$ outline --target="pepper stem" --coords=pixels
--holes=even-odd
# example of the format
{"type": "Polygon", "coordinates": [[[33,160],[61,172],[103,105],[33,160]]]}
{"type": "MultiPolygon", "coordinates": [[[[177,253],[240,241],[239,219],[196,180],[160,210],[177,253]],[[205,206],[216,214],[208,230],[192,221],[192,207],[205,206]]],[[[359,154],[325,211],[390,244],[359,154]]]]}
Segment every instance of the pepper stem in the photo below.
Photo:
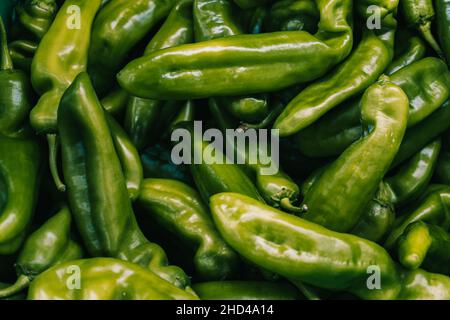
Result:
{"type": "Polygon", "coordinates": [[[321,300],[319,296],[315,293],[313,289],[299,281],[296,281],[295,284],[302,294],[309,300],[321,300]]]}
{"type": "Polygon", "coordinates": [[[435,39],[431,31],[431,22],[428,22],[419,26],[419,28],[422,35],[429,44],[441,58],[445,60],[445,58],[443,52],[438,43],[435,39]]]}
{"type": "Polygon", "coordinates": [[[58,160],[59,140],[57,135],[55,134],[49,134],[48,133],[47,138],[49,149],[49,161],[50,171],[53,179],[58,191],[63,192],[67,191],[66,190],[66,186],[62,181],[59,174],[58,170],[58,166],[57,164],[58,160]]]}
{"type": "Polygon", "coordinates": [[[30,280],[27,276],[23,275],[21,275],[14,284],[6,288],[2,289],[0,289],[0,298],[6,298],[11,296],[20,292],[28,287],[31,281],[30,280]]]}
{"type": "Polygon", "coordinates": [[[269,127],[282,112],[283,111],[285,107],[282,103],[278,103],[278,104],[261,122],[254,124],[242,123],[240,127],[241,128],[245,130],[250,129],[263,129],[269,127]]]}
{"type": "Polygon", "coordinates": [[[308,210],[308,209],[306,205],[302,205],[301,207],[298,207],[292,204],[289,198],[283,198],[280,202],[280,207],[285,210],[289,212],[301,214],[307,212],[308,210]]]}
{"type": "Polygon", "coordinates": [[[11,57],[9,51],[7,42],[7,38],[6,29],[3,22],[3,20],[0,16],[0,46],[1,56],[0,69],[3,70],[11,70],[13,69],[13,65],[11,57]]]}

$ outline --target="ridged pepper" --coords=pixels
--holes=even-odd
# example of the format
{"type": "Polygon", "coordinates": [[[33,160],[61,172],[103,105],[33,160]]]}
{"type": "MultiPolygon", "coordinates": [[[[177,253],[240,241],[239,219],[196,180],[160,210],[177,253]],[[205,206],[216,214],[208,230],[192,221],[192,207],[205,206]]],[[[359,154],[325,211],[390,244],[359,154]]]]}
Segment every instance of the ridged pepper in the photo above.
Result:
{"type": "MultiPolygon", "coordinates": [[[[224,154],[217,149],[214,156],[207,150],[209,144],[203,140],[202,132],[196,130],[200,127],[195,127],[194,123],[190,122],[181,123],[179,127],[183,133],[180,144],[190,143],[191,150],[190,155],[190,169],[195,184],[205,203],[209,203],[209,198],[213,195],[222,192],[234,192],[243,194],[254,198],[258,200],[264,201],[257,189],[251,180],[237,164],[221,163],[216,163],[215,159],[225,159],[224,154]],[[201,163],[197,163],[196,159],[202,159],[201,163]],[[190,140],[185,141],[186,137],[190,140]]],[[[172,152],[178,152],[175,148],[172,152]]]]}
{"type": "Polygon", "coordinates": [[[302,297],[297,289],[287,283],[278,283],[258,281],[220,281],[216,282],[212,282],[198,283],[193,285],[194,290],[202,300],[297,300],[302,297]]]}
{"type": "Polygon", "coordinates": [[[321,28],[315,36],[303,31],[271,33],[254,35],[240,35],[163,50],[130,62],[118,75],[119,84],[130,93],[144,98],[163,99],[190,99],[217,96],[234,96],[277,91],[295,84],[311,81],[323,75],[348,55],[351,50],[353,37],[349,21],[351,17],[351,0],[317,0],[321,15],[321,28]]]}
{"type": "Polygon", "coordinates": [[[428,224],[422,221],[417,221],[407,227],[404,233],[398,240],[398,257],[401,264],[406,268],[414,270],[420,267],[428,271],[433,272],[450,275],[450,234],[445,230],[435,225],[428,224]]]}
{"type": "MultiPolygon", "coordinates": [[[[386,1],[386,8],[382,9],[388,14],[383,17],[381,29],[372,30],[366,29],[362,40],[349,58],[332,73],[307,87],[290,102],[274,124],[274,128],[280,130],[280,136],[290,136],[312,124],[329,111],[353,96],[363,92],[376,81],[393,59],[395,34],[397,23],[392,13],[397,8],[397,1],[386,1]]],[[[367,18],[366,12],[362,18],[367,18]]]]}
{"type": "Polygon", "coordinates": [[[441,141],[439,139],[430,143],[398,169],[395,175],[391,176],[386,179],[386,183],[389,189],[389,193],[391,194],[391,202],[397,207],[403,206],[417,199],[427,187],[433,175],[438,159],[441,147],[441,141]]]}
{"type": "Polygon", "coordinates": [[[384,244],[385,247],[389,249],[393,248],[399,238],[405,231],[409,225],[417,221],[422,221],[439,226],[446,230],[450,229],[450,187],[443,185],[431,185],[421,198],[402,216],[398,218],[395,224],[395,227],[390,234],[384,244]]]}
{"type": "Polygon", "coordinates": [[[440,41],[440,45],[446,58],[448,63],[450,64],[450,0],[435,0],[436,12],[436,20],[438,29],[438,33],[440,41]]]}
{"type": "MultiPolygon", "coordinates": [[[[409,112],[408,127],[428,120],[427,118],[447,100],[450,94],[450,72],[442,60],[435,58],[425,58],[399,70],[391,76],[391,81],[402,88],[409,98],[409,112]]],[[[362,133],[360,121],[360,98],[348,101],[293,137],[302,154],[312,157],[325,157],[339,155],[350,145],[360,137],[362,133]]],[[[412,156],[435,138],[435,136],[418,146],[407,158],[412,156]]],[[[418,132],[414,129],[408,131],[417,132],[414,134],[425,134],[428,130],[418,132]]],[[[442,125],[446,121],[439,121],[442,125]]]]}
{"type": "Polygon", "coordinates": [[[40,174],[42,161],[40,144],[33,135],[28,124],[28,115],[32,106],[32,90],[28,78],[22,71],[14,70],[11,58],[8,51],[6,33],[2,20],[0,19],[0,130],[0,255],[8,255],[17,251],[24,240],[34,214],[40,183],[40,174]]]}
{"type": "Polygon", "coordinates": [[[28,294],[28,300],[175,300],[197,300],[195,294],[184,291],[161,279],[152,272],[132,263],[109,258],[94,258],[90,259],[70,261],[56,266],[39,275],[31,284],[28,294]]]}
{"type": "Polygon", "coordinates": [[[31,70],[31,78],[34,89],[41,96],[37,104],[33,109],[30,115],[31,124],[37,133],[55,133],[57,128],[57,109],[64,91],[79,73],[85,71],[87,66],[88,51],[90,43],[91,25],[100,6],[100,0],[66,0],[58,13],[53,23],[43,39],[33,59],[31,70]],[[82,14],[74,13],[69,10],[74,5],[81,9],[82,14]]]}
{"type": "Polygon", "coordinates": [[[408,32],[404,30],[400,30],[400,32],[397,32],[396,40],[395,55],[394,59],[385,71],[386,75],[391,75],[416,61],[418,61],[424,58],[426,54],[427,48],[423,40],[419,36],[412,35],[408,32]],[[407,37],[407,41],[404,41],[405,37],[407,37]]]}
{"type": "Polygon", "coordinates": [[[13,25],[12,32],[12,37],[13,41],[9,44],[10,52],[14,65],[24,71],[30,72],[32,60],[40,41],[48,30],[55,17],[58,10],[58,6],[55,0],[21,0],[15,7],[15,15],[16,19],[13,25]]]}
{"type": "Polygon", "coordinates": [[[62,209],[47,221],[38,229],[29,236],[20,252],[15,266],[18,278],[14,285],[9,287],[0,289],[0,298],[7,297],[19,293],[29,286],[34,278],[52,266],[63,262],[82,258],[83,254],[83,250],[72,238],[70,234],[71,230],[71,213],[67,207],[63,207],[62,209]]]}
{"type": "Polygon", "coordinates": [[[279,274],[295,284],[301,281],[321,288],[348,291],[361,298],[372,299],[394,299],[400,290],[400,277],[395,264],[385,250],[377,244],[355,236],[337,233],[303,219],[284,213],[245,196],[232,193],[222,193],[212,197],[210,204],[215,223],[224,238],[241,256],[266,269],[279,274]],[[380,269],[381,282],[383,283],[381,290],[368,290],[367,285],[367,268],[372,265],[377,265],[380,269]]]}
{"type": "Polygon", "coordinates": [[[129,0],[112,0],[105,5],[99,13],[95,20],[92,30],[92,42],[89,52],[89,63],[88,70],[93,82],[94,86],[100,97],[107,93],[110,88],[115,85],[114,78],[116,73],[126,61],[127,56],[132,48],[147,36],[154,26],[155,26],[168,15],[172,7],[176,4],[176,0],[134,0],[131,6],[129,0]]]}
{"type": "Polygon", "coordinates": [[[319,20],[319,12],[315,0],[285,0],[281,1],[276,1],[270,9],[268,21],[268,31],[274,32],[277,31],[295,31],[304,30],[308,32],[313,33],[317,31],[317,27],[319,20]]]}
{"type": "MultiPolygon", "coordinates": [[[[161,122],[161,116],[162,108],[167,109],[163,101],[159,100],[145,99],[131,96],[128,102],[124,125],[126,130],[134,144],[139,150],[143,150],[147,146],[154,140],[154,135],[158,136],[156,128],[157,124],[161,122]]],[[[145,55],[149,55],[153,52],[167,48],[174,47],[179,45],[193,42],[194,38],[194,29],[192,13],[192,8],[193,0],[185,0],[179,2],[172,10],[165,22],[147,46],[145,51],[145,55]]]]}
{"type": "Polygon", "coordinates": [[[61,139],[62,159],[62,165],[64,177],[67,187],[67,193],[70,207],[84,243],[89,253],[94,256],[110,256],[133,262],[149,268],[162,278],[182,288],[188,286],[189,280],[182,270],[176,267],[168,266],[166,256],[162,248],[155,244],[149,242],[144,236],[138,226],[131,205],[120,163],[113,141],[105,114],[88,77],[87,73],[80,73],[64,94],[58,112],[58,127],[61,139]]]}
{"type": "MultiPolygon", "coordinates": [[[[250,161],[251,156],[250,149],[245,146],[243,151],[236,143],[233,138],[233,141],[226,141],[228,149],[229,145],[234,151],[236,158],[243,158],[243,167],[246,172],[249,172],[254,179],[257,189],[268,204],[278,207],[281,207],[286,210],[296,212],[303,212],[303,210],[294,206],[295,202],[299,201],[299,187],[290,177],[279,168],[277,172],[272,174],[265,174],[265,170],[269,165],[261,163],[260,158],[254,158],[258,160],[256,163],[250,161]]],[[[218,106],[215,99],[210,99],[209,103],[210,111],[223,133],[230,129],[235,129],[233,122],[218,106]]]]}
{"type": "Polygon", "coordinates": [[[408,112],[408,99],[403,91],[386,77],[382,77],[378,82],[367,89],[362,99],[361,111],[363,126],[366,130],[366,135],[347,149],[340,157],[329,166],[305,196],[303,203],[307,208],[304,218],[324,226],[332,230],[344,232],[355,226],[365,208],[374,195],[380,183],[388,169],[398,150],[406,128],[408,112]]]}
{"type": "Polygon", "coordinates": [[[183,250],[189,250],[194,263],[196,273],[199,279],[210,281],[215,280],[223,280],[235,276],[239,265],[239,259],[237,255],[223,240],[213,224],[210,214],[196,191],[189,186],[175,180],[151,179],[145,179],[143,185],[143,190],[137,202],[138,207],[142,209],[142,214],[179,239],[183,250]]]}
{"type": "Polygon", "coordinates": [[[400,0],[400,8],[402,12],[406,22],[409,26],[417,28],[417,29],[433,49],[442,57],[443,57],[442,51],[439,45],[435,39],[432,32],[432,23],[435,17],[435,12],[432,0],[400,0]]]}

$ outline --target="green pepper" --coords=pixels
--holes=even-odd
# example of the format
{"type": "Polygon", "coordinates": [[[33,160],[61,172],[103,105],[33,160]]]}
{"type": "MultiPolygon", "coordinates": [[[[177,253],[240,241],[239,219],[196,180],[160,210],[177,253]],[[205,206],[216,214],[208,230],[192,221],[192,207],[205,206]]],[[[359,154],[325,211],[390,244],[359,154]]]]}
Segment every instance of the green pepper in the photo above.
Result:
{"type": "Polygon", "coordinates": [[[32,280],[38,275],[54,265],[63,262],[82,258],[83,253],[82,248],[70,237],[71,223],[71,213],[67,207],[63,207],[62,209],[28,237],[19,255],[17,262],[15,266],[17,271],[18,278],[15,284],[7,288],[0,289],[0,298],[7,297],[19,293],[29,286],[32,280]]]}
{"type": "Polygon", "coordinates": [[[130,139],[125,132],[112,116],[105,114],[110,129],[116,152],[120,162],[126,183],[127,189],[131,200],[134,201],[139,196],[143,179],[143,169],[139,154],[136,148],[132,143],[130,139]]]}
{"type": "Polygon", "coordinates": [[[400,290],[400,277],[395,264],[385,250],[377,244],[355,236],[337,233],[297,217],[283,213],[248,197],[232,193],[222,193],[212,197],[210,203],[212,213],[217,227],[226,241],[243,257],[266,269],[279,274],[296,284],[300,281],[322,288],[336,290],[342,290],[350,292],[361,298],[372,299],[394,299],[400,290]],[[380,269],[382,288],[378,290],[369,290],[366,283],[368,268],[372,265],[377,265],[380,269]]]}
{"type": "MultiPolygon", "coordinates": [[[[214,157],[208,150],[209,144],[203,140],[202,132],[196,131],[201,128],[195,126],[195,123],[189,122],[181,123],[178,129],[181,136],[178,136],[180,143],[190,143],[190,153],[189,157],[191,173],[196,186],[204,201],[208,204],[210,196],[222,192],[234,192],[244,194],[259,200],[264,201],[257,189],[250,179],[237,164],[226,163],[224,155],[220,150],[216,150],[214,157]],[[216,159],[224,159],[223,163],[218,163],[214,161],[216,159]],[[190,141],[184,141],[187,136],[190,141]],[[200,164],[196,159],[202,159],[200,164]]],[[[172,152],[177,152],[178,149],[176,145],[172,152]]],[[[176,142],[177,136],[172,141],[176,142]]],[[[196,123],[201,126],[201,122],[196,123]]]]}
{"type": "Polygon", "coordinates": [[[402,290],[397,298],[397,299],[402,300],[450,300],[450,278],[446,276],[438,274],[429,273],[423,270],[419,269],[412,271],[403,273],[402,278],[402,290]]]}
{"type": "Polygon", "coordinates": [[[143,189],[137,203],[143,214],[180,239],[180,244],[186,249],[191,251],[197,275],[202,280],[221,280],[232,277],[236,274],[239,261],[237,254],[225,243],[216,229],[207,210],[202,202],[200,196],[195,190],[181,182],[174,180],[152,179],[146,179],[143,184],[143,189]]]}
{"type": "Polygon", "coordinates": [[[415,203],[413,208],[410,213],[406,213],[403,217],[399,217],[395,223],[395,227],[390,234],[384,244],[386,248],[391,249],[396,243],[398,239],[404,232],[409,225],[417,221],[423,221],[434,225],[438,225],[447,231],[450,227],[450,186],[431,185],[428,189],[417,203],[415,203]]]}
{"type": "Polygon", "coordinates": [[[28,115],[32,105],[31,86],[26,76],[23,72],[14,69],[7,45],[6,32],[2,21],[0,18],[0,48],[1,52],[0,69],[0,255],[8,255],[16,252],[24,240],[34,214],[40,182],[40,174],[42,161],[40,144],[33,135],[28,127],[28,115]]]}
{"type": "Polygon", "coordinates": [[[141,155],[141,159],[144,171],[144,177],[147,178],[174,179],[183,182],[192,186],[193,182],[190,174],[189,169],[186,165],[177,165],[172,162],[170,148],[163,144],[159,143],[145,150],[141,155]]]}
{"type": "Polygon", "coordinates": [[[369,86],[375,82],[391,62],[394,54],[394,42],[397,23],[392,13],[397,7],[388,7],[384,9],[389,13],[383,19],[381,29],[374,31],[367,29],[359,45],[349,58],[332,73],[316,82],[310,85],[292,100],[275,122],[274,128],[280,130],[280,136],[290,136],[312,124],[330,110],[352,97],[365,91],[369,86]]]}
{"type": "Polygon", "coordinates": [[[279,283],[256,281],[220,281],[214,282],[198,283],[193,285],[194,290],[202,300],[297,300],[301,298],[301,295],[297,289],[287,283],[279,283]]]}
{"type": "Polygon", "coordinates": [[[194,300],[198,299],[194,294],[182,290],[162,280],[153,273],[137,265],[124,261],[108,258],[94,258],[90,259],[70,261],[56,266],[39,275],[31,284],[28,294],[28,300],[175,300],[194,300]]]}
{"type": "Polygon", "coordinates": [[[101,97],[115,84],[113,80],[116,72],[121,68],[131,50],[150,32],[152,28],[168,15],[171,9],[178,2],[174,0],[135,0],[131,7],[128,0],[114,0],[107,3],[99,13],[95,20],[92,30],[92,40],[89,52],[89,62],[88,69],[91,76],[95,89],[101,97]]]}
{"type": "Polygon", "coordinates": [[[316,31],[317,29],[319,14],[317,7],[316,2],[312,0],[282,0],[274,3],[270,10],[268,25],[269,31],[289,31],[304,30],[312,33],[316,31]]]}
{"type": "Polygon", "coordinates": [[[271,33],[254,35],[240,35],[219,39],[163,50],[130,62],[117,76],[120,85],[130,93],[143,98],[162,99],[191,99],[215,96],[234,96],[277,91],[295,84],[307,82],[319,78],[347,56],[351,50],[353,37],[349,21],[351,17],[351,0],[317,0],[322,20],[320,24],[321,28],[315,36],[303,31],[271,33]]]}
{"type": "Polygon", "coordinates": [[[21,0],[15,7],[15,15],[16,19],[13,25],[12,32],[12,37],[14,40],[9,45],[11,57],[15,65],[20,69],[29,72],[31,67],[32,60],[40,41],[48,30],[54,19],[58,10],[58,6],[54,0],[21,0]]]}
{"type": "Polygon", "coordinates": [[[438,29],[438,33],[441,47],[448,63],[450,63],[450,0],[435,0],[436,12],[436,20],[438,29]]]}
{"type": "Polygon", "coordinates": [[[388,77],[383,76],[380,81],[370,87],[363,96],[361,109],[363,125],[366,129],[366,135],[347,149],[338,159],[329,166],[305,196],[303,203],[308,208],[304,218],[324,226],[332,230],[344,232],[349,230],[356,224],[365,208],[374,195],[381,181],[388,169],[398,150],[406,128],[408,111],[408,98],[401,88],[390,82],[388,77]]]}
{"type": "Polygon", "coordinates": [[[386,75],[391,75],[416,61],[418,61],[424,58],[426,54],[426,46],[424,42],[420,37],[412,35],[404,31],[397,33],[396,41],[396,45],[400,47],[395,49],[395,55],[394,59],[385,71],[386,75]],[[407,41],[405,42],[405,37],[407,37],[407,41]]]}
{"type": "MultiPolygon", "coordinates": [[[[128,102],[125,120],[125,128],[134,144],[140,151],[149,145],[156,133],[155,127],[161,120],[161,114],[164,102],[159,100],[145,99],[132,96],[128,102]]],[[[166,21],[147,46],[144,54],[147,55],[159,50],[184,44],[193,42],[194,34],[194,29],[192,13],[193,0],[185,0],[179,2],[172,10],[166,21]]]]}
{"type": "Polygon", "coordinates": [[[435,12],[432,0],[401,0],[400,3],[400,9],[402,10],[406,23],[410,26],[417,28],[420,33],[433,49],[442,57],[443,57],[442,51],[434,37],[432,33],[432,22],[435,17],[435,12]]]}
{"type": "Polygon", "coordinates": [[[166,256],[161,247],[148,241],[144,236],[138,226],[131,205],[120,163],[103,109],[98,99],[87,74],[81,72],[67,90],[62,98],[58,114],[58,127],[61,139],[62,159],[63,174],[67,185],[67,193],[70,207],[73,214],[83,241],[89,253],[94,256],[110,256],[133,262],[148,267],[160,277],[182,288],[189,284],[189,280],[182,270],[176,267],[168,266],[166,256]]]}
{"type": "Polygon", "coordinates": [[[31,76],[33,87],[41,96],[37,104],[33,109],[30,115],[31,126],[39,133],[55,133],[57,125],[57,111],[61,97],[65,90],[79,73],[86,70],[91,26],[95,16],[100,6],[100,0],[89,1],[87,0],[69,0],[64,2],[64,5],[58,13],[52,25],[42,40],[40,45],[33,59],[31,70],[31,76]],[[69,10],[73,5],[78,6],[83,14],[80,16],[72,16],[68,15],[69,10]],[[69,29],[68,25],[69,23],[73,23],[69,29]]]}
{"type": "MultiPolygon", "coordinates": [[[[265,174],[265,170],[267,165],[260,162],[260,158],[258,156],[258,161],[254,163],[249,161],[251,156],[250,149],[245,146],[243,151],[236,143],[234,139],[231,141],[227,141],[227,148],[229,144],[234,150],[236,158],[240,158],[244,160],[244,170],[249,171],[254,178],[256,186],[258,190],[266,202],[274,206],[281,207],[286,210],[294,212],[303,212],[303,209],[295,207],[294,204],[299,199],[299,187],[289,176],[280,169],[275,173],[269,174],[265,174]]],[[[216,102],[216,99],[210,99],[209,104],[210,110],[223,133],[230,129],[235,129],[232,120],[222,111],[220,109],[216,102]]],[[[243,132],[237,133],[238,135],[243,132]]]]}
{"type": "MultiPolygon", "coordinates": [[[[425,58],[398,71],[391,76],[391,81],[402,88],[404,92],[408,95],[410,107],[410,113],[408,121],[408,128],[414,125],[423,126],[420,122],[428,122],[431,114],[447,100],[450,94],[450,72],[442,60],[435,58],[425,58]]],[[[360,98],[345,103],[325,116],[314,124],[295,135],[294,140],[301,152],[310,157],[324,157],[338,155],[361,136],[362,132],[360,122],[360,98]]],[[[432,131],[441,130],[440,127],[446,124],[445,120],[439,120],[440,125],[430,130],[418,130],[412,129],[407,131],[417,135],[426,135],[432,131]]],[[[403,160],[412,156],[437,136],[433,136],[422,144],[417,144],[417,148],[403,160]]]]}
{"type": "Polygon", "coordinates": [[[127,93],[122,89],[119,88],[112,91],[100,101],[104,109],[109,113],[114,116],[119,116],[126,107],[129,97],[127,93]]]}
{"type": "Polygon", "coordinates": [[[391,194],[391,201],[396,206],[401,206],[417,199],[427,187],[433,175],[441,148],[441,142],[439,139],[432,142],[425,147],[418,153],[399,168],[398,172],[394,175],[386,179],[386,184],[387,184],[391,194]]]}
{"type": "Polygon", "coordinates": [[[450,275],[450,251],[448,250],[450,246],[450,237],[449,233],[438,226],[434,225],[430,225],[422,221],[417,221],[407,227],[404,233],[398,240],[398,254],[399,260],[404,267],[410,269],[414,270],[421,267],[429,271],[443,274],[450,275]]]}

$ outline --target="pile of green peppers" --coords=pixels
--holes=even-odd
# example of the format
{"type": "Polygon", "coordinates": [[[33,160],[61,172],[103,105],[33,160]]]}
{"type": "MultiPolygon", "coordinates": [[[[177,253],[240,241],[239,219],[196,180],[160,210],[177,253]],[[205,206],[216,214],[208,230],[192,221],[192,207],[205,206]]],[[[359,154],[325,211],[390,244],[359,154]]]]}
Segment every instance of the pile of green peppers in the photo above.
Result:
{"type": "Polygon", "coordinates": [[[450,0],[134,0],[20,0],[15,7],[11,25],[0,24],[0,299],[62,300],[201,300],[324,300],[345,297],[372,300],[450,300],[450,0]],[[225,133],[246,134],[253,130],[269,130],[280,142],[270,150],[270,159],[278,164],[276,173],[266,174],[269,165],[256,155],[267,145],[249,138],[250,147],[243,149],[225,133]],[[198,134],[198,125],[224,135],[223,150],[215,149],[198,134]],[[179,132],[189,135],[186,162],[180,163],[173,157],[179,132]],[[213,159],[228,158],[231,152],[236,160],[217,163],[213,159]],[[195,159],[209,155],[199,163],[195,159]]]}

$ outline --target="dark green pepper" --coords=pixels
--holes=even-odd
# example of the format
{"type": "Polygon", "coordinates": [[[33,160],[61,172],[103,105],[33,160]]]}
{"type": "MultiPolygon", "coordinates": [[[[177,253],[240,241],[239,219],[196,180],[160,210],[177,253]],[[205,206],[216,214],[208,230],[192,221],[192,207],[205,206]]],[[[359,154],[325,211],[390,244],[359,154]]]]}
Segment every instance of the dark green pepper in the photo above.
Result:
{"type": "Polygon", "coordinates": [[[400,168],[396,174],[386,179],[386,183],[391,193],[391,201],[397,208],[417,199],[417,197],[421,195],[428,185],[433,175],[441,148],[441,140],[437,140],[432,142],[425,147],[418,153],[409,160],[400,168]]]}
{"type": "Polygon", "coordinates": [[[148,179],[143,182],[143,189],[137,203],[143,214],[181,240],[180,244],[186,249],[191,250],[197,276],[202,280],[223,280],[235,276],[239,263],[239,259],[236,253],[224,242],[213,223],[207,208],[203,204],[199,194],[189,186],[175,180],[148,179]]]}
{"type": "Polygon", "coordinates": [[[219,282],[214,282],[198,283],[193,285],[194,290],[202,300],[297,300],[301,298],[301,295],[297,289],[287,283],[281,283],[249,281],[221,281],[219,282]]]}
{"type": "Polygon", "coordinates": [[[70,261],[56,266],[39,275],[31,284],[28,294],[28,300],[171,300],[175,299],[184,300],[197,300],[197,296],[193,293],[184,291],[161,279],[153,273],[135,264],[124,261],[108,258],[94,258],[90,259],[70,261]]]}
{"type": "Polygon", "coordinates": [[[423,221],[434,225],[438,225],[445,230],[450,229],[450,186],[431,185],[428,189],[417,203],[415,203],[412,209],[403,216],[398,218],[395,224],[395,228],[394,228],[385,242],[384,246],[389,249],[393,248],[399,238],[405,231],[409,225],[417,221],[423,221]]]}
{"type": "Polygon", "coordinates": [[[149,33],[152,28],[168,15],[171,9],[178,2],[174,0],[134,0],[131,6],[129,0],[114,0],[107,3],[99,13],[95,20],[92,30],[92,40],[89,52],[89,64],[88,69],[91,76],[95,89],[101,97],[115,84],[113,80],[116,72],[121,68],[127,57],[131,49],[149,33]]]}
{"type": "Polygon", "coordinates": [[[319,12],[315,0],[284,0],[275,2],[273,6],[271,7],[268,22],[268,30],[273,32],[276,31],[291,31],[304,30],[312,33],[317,30],[319,16],[319,12]]]}
{"type": "Polygon", "coordinates": [[[398,150],[406,128],[409,102],[406,94],[386,77],[382,77],[380,81],[370,87],[363,96],[361,109],[363,125],[366,129],[366,135],[347,149],[338,159],[329,166],[305,196],[303,203],[308,209],[304,216],[308,220],[315,222],[332,230],[344,232],[350,230],[358,221],[364,209],[373,197],[380,183],[391,164],[398,150]]]}
{"type": "Polygon", "coordinates": [[[48,30],[55,17],[58,10],[58,6],[54,0],[20,0],[18,4],[15,7],[15,19],[12,30],[12,39],[14,39],[9,45],[11,57],[15,65],[22,70],[29,72],[34,54],[38,46],[40,41],[48,30]]]}
{"type": "Polygon", "coordinates": [[[41,154],[41,147],[29,128],[27,118],[32,105],[32,90],[26,75],[22,71],[14,70],[7,46],[6,32],[2,20],[0,19],[0,115],[0,255],[8,255],[17,251],[24,240],[34,214],[40,182],[40,175],[42,159],[41,154]]]}
{"type": "Polygon", "coordinates": [[[381,29],[374,31],[367,29],[359,45],[349,58],[332,73],[310,85],[292,100],[275,122],[274,128],[280,130],[280,136],[290,136],[314,123],[327,112],[352,97],[365,91],[369,86],[375,82],[391,62],[394,54],[394,42],[397,23],[391,12],[397,8],[395,7],[384,8],[389,14],[383,18],[381,29]]]}
{"type": "Polygon", "coordinates": [[[114,116],[119,116],[126,107],[129,97],[127,93],[123,89],[119,88],[111,91],[111,92],[101,100],[101,103],[104,109],[110,114],[114,116]]]}
{"type": "Polygon", "coordinates": [[[248,197],[232,193],[223,193],[211,197],[211,210],[217,227],[226,241],[243,257],[266,269],[279,274],[296,284],[300,281],[322,288],[336,290],[342,290],[350,292],[361,298],[372,299],[394,299],[401,289],[399,273],[395,264],[385,250],[377,244],[355,236],[337,233],[292,215],[288,215],[248,197]],[[380,273],[382,286],[380,290],[370,290],[367,285],[368,269],[372,265],[377,265],[380,269],[380,273]]]}
{"type": "MultiPolygon", "coordinates": [[[[125,120],[125,128],[134,144],[141,151],[152,142],[157,134],[155,128],[161,121],[162,108],[166,109],[163,101],[148,99],[144,99],[131,96],[128,102],[125,120]]],[[[193,42],[194,38],[194,29],[192,13],[193,0],[185,0],[179,2],[172,10],[165,22],[147,46],[145,52],[146,55],[159,50],[184,44],[193,42]]]]}
{"type": "Polygon", "coordinates": [[[430,225],[422,221],[417,221],[407,227],[404,233],[398,240],[398,254],[399,260],[404,267],[410,269],[414,270],[421,267],[429,271],[443,274],[450,275],[450,234],[445,230],[435,225],[430,225]]]}
{"type": "Polygon", "coordinates": [[[435,39],[432,33],[432,22],[435,17],[435,12],[432,0],[401,0],[399,4],[406,22],[409,26],[416,27],[418,30],[433,49],[442,57],[443,57],[442,51],[439,45],[435,39]]]}
{"type": "Polygon", "coordinates": [[[17,272],[18,278],[15,284],[7,288],[0,289],[0,298],[7,297],[19,293],[29,286],[32,280],[37,276],[52,266],[63,262],[82,258],[83,254],[82,248],[70,237],[71,225],[71,213],[67,207],[63,207],[61,210],[46,222],[37,230],[28,237],[20,253],[16,264],[15,265],[17,272]]]}
{"type": "Polygon", "coordinates": [[[425,43],[420,37],[412,35],[404,31],[403,32],[397,32],[396,43],[400,48],[395,48],[395,55],[394,59],[388,67],[385,72],[387,75],[391,75],[416,61],[418,61],[424,58],[426,54],[427,49],[425,43]],[[408,38],[407,42],[404,41],[405,37],[408,38]]]}
{"type": "Polygon", "coordinates": [[[185,288],[189,282],[188,278],[180,268],[168,266],[166,256],[161,247],[148,241],[144,236],[138,226],[131,205],[120,163],[109,128],[105,113],[96,95],[87,74],[81,73],[63,95],[58,113],[58,125],[61,141],[63,172],[66,184],[70,207],[85,245],[89,253],[94,256],[110,256],[133,262],[148,267],[159,276],[181,288],[185,288]]]}
{"type": "Polygon", "coordinates": [[[315,36],[303,31],[271,33],[254,35],[239,35],[163,50],[130,62],[117,76],[121,86],[130,93],[143,98],[162,99],[191,99],[218,96],[234,96],[277,91],[295,84],[307,82],[319,78],[341,61],[350,53],[353,41],[352,32],[349,22],[351,17],[351,0],[317,0],[322,20],[320,24],[321,28],[315,36]]]}
{"type": "Polygon", "coordinates": [[[91,27],[95,16],[100,6],[100,0],[66,0],[50,28],[43,38],[33,60],[31,71],[31,76],[33,87],[41,96],[38,103],[33,109],[30,115],[31,126],[39,133],[55,133],[57,128],[57,109],[64,91],[80,72],[86,71],[90,41],[91,27]],[[83,14],[71,11],[71,6],[77,6],[83,14]],[[73,12],[71,16],[68,12],[73,12]]]}
{"type": "Polygon", "coordinates": [[[450,64],[450,0],[435,0],[436,12],[436,18],[440,43],[441,47],[446,58],[448,63],[450,64]]]}
{"type": "Polygon", "coordinates": [[[243,9],[247,9],[255,7],[259,5],[269,3],[274,2],[274,0],[233,0],[239,7],[243,9]]]}

